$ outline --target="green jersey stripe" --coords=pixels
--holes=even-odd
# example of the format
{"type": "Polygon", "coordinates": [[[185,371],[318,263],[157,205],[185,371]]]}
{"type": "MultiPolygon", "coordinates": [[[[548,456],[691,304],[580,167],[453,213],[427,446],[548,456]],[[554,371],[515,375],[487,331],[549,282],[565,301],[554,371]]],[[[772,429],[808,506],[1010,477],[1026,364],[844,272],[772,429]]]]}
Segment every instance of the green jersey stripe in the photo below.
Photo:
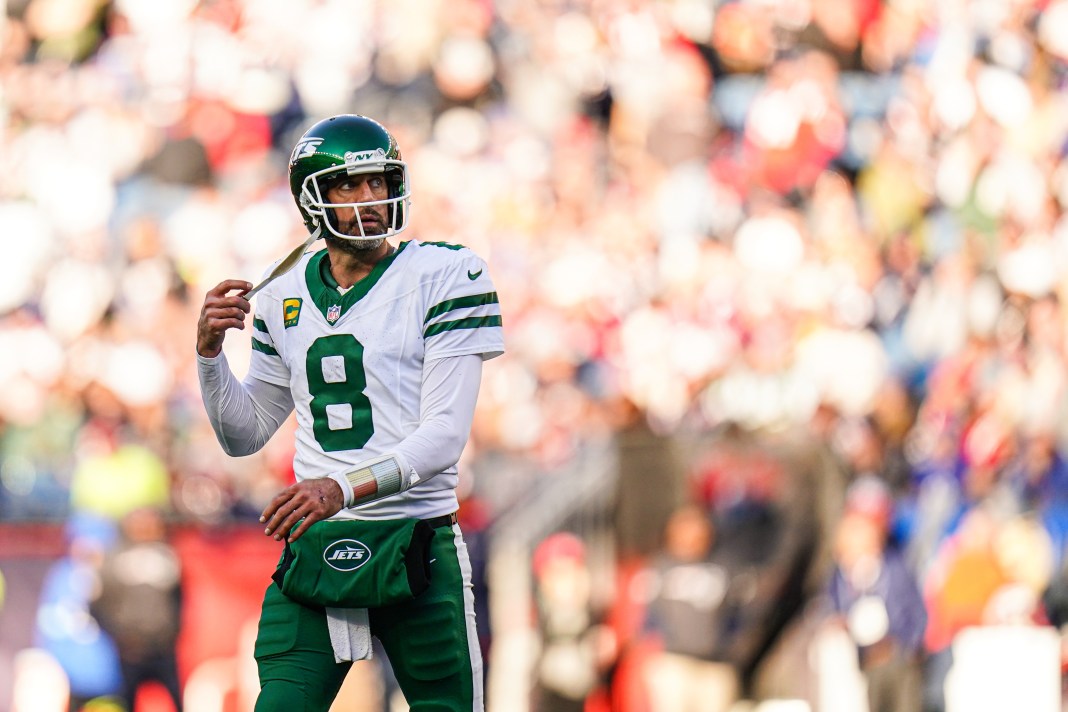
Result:
{"type": "Polygon", "coordinates": [[[424,324],[436,317],[446,313],[457,309],[474,307],[500,303],[496,292],[490,292],[446,300],[434,306],[429,309],[424,320],[424,324]]]}
{"type": "Polygon", "coordinates": [[[449,331],[463,329],[471,329],[483,327],[497,327],[502,326],[502,318],[498,315],[493,316],[473,317],[443,322],[439,322],[429,326],[424,331],[424,339],[427,339],[438,334],[449,331]]]}
{"type": "Polygon", "coordinates": [[[269,334],[266,322],[259,318],[254,318],[253,323],[253,327],[257,330],[266,334],[269,334]]]}
{"type": "Polygon", "coordinates": [[[259,351],[268,355],[274,356],[278,356],[277,350],[271,346],[262,342],[255,338],[252,338],[252,346],[253,350],[259,351]]]}

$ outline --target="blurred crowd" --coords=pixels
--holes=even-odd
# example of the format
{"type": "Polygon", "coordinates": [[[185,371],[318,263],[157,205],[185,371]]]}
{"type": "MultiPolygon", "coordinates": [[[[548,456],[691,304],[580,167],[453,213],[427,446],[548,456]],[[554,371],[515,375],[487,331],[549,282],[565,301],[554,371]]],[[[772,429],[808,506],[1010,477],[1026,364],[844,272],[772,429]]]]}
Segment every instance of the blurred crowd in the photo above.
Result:
{"type": "MultiPolygon", "coordinates": [[[[1068,0],[401,0],[390,2],[334,0],[6,0],[0,28],[0,494],[3,521],[56,521],[82,512],[117,519],[148,505],[206,525],[249,517],[291,476],[291,438],[276,437],[262,454],[238,460],[223,456],[201,411],[192,340],[203,293],[224,277],[256,279],[304,235],[286,180],[286,159],[296,136],[321,116],[350,111],[378,118],[397,135],[413,176],[413,239],[466,243],[487,258],[500,293],[509,353],[487,369],[466,463],[473,472],[490,456],[522,460],[548,472],[569,462],[588,443],[639,426],[663,438],[730,432],[805,443],[824,460],[812,547],[828,562],[795,590],[801,607],[814,590],[862,650],[868,679],[869,692],[906,687],[934,706],[923,685],[946,678],[939,656],[967,626],[1024,622],[1057,626],[1068,619],[1064,556],[1068,535],[1068,317],[1063,304],[1068,276],[1068,0]],[[873,583],[887,571],[921,603],[896,613],[874,605],[873,583]],[[901,645],[889,652],[877,644],[892,632],[901,645]]],[[[700,505],[725,541],[735,523],[764,521],[738,503],[773,502],[778,515],[792,487],[768,484],[767,468],[721,454],[687,462],[687,503],[700,505]]],[[[711,544],[700,556],[719,587],[736,564],[711,544]]],[[[494,507],[497,486],[489,473],[470,486],[494,507]]],[[[226,346],[237,369],[247,361],[247,344],[232,338],[226,346]]],[[[689,652],[720,664],[729,657],[722,647],[689,652]]],[[[779,478],[798,479],[798,459],[779,478]]]]}

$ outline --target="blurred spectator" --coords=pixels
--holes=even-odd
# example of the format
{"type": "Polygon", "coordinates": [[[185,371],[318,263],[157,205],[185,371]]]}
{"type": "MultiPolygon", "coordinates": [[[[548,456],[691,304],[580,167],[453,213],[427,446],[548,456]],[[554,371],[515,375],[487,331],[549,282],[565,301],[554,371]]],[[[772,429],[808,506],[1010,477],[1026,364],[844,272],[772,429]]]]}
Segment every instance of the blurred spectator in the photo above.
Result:
{"type": "Polygon", "coordinates": [[[930,657],[925,683],[925,709],[943,710],[945,678],[953,662],[952,645],[956,636],[968,627],[1006,625],[1032,625],[1042,618],[1041,598],[1052,580],[1052,549],[1048,536],[1039,523],[1016,517],[1005,518],[988,501],[967,511],[956,530],[943,542],[923,586],[925,606],[929,621],[924,641],[930,657]]]}
{"type": "Polygon", "coordinates": [[[766,669],[779,672],[798,665],[788,634],[790,625],[811,595],[824,585],[819,568],[820,537],[831,525],[821,520],[829,503],[825,490],[842,478],[841,470],[822,461],[822,455],[807,442],[729,425],[716,435],[705,455],[697,457],[691,485],[696,489],[696,499],[710,514],[715,527],[714,561],[730,568],[739,585],[738,594],[742,597],[731,613],[730,637],[726,643],[729,657],[741,675],[741,688],[746,696],[782,696],[790,686],[767,676],[766,669]]]}
{"type": "Polygon", "coordinates": [[[653,712],[726,712],[741,696],[740,672],[732,656],[731,642],[737,609],[751,596],[754,582],[741,574],[739,561],[733,559],[732,552],[713,553],[714,530],[709,514],[699,505],[685,505],[671,514],[664,531],[662,549],[652,560],[648,572],[641,578],[642,598],[646,600],[647,620],[644,633],[654,638],[657,649],[646,662],[645,679],[653,712]]]}
{"type": "Polygon", "coordinates": [[[535,600],[541,648],[536,665],[533,709],[539,712],[583,712],[587,698],[595,689],[598,683],[597,651],[591,597],[591,584],[584,543],[574,534],[559,532],[551,535],[539,543],[534,553],[535,600]]]}
{"type": "Polygon", "coordinates": [[[856,644],[860,669],[866,681],[869,712],[911,712],[921,709],[922,643],[926,623],[923,603],[915,579],[888,536],[893,506],[888,487],[872,475],[867,475],[851,485],[847,496],[844,515],[838,527],[835,550],[835,568],[829,586],[831,608],[856,644]]]}
{"type": "Polygon", "coordinates": [[[90,606],[99,586],[100,568],[107,554],[115,544],[118,533],[114,522],[106,518],[90,514],[76,514],[66,525],[68,554],[52,566],[43,585],[36,617],[35,645],[53,657],[68,679],[70,694],[69,709],[74,712],[96,699],[118,697],[122,690],[122,673],[116,644],[109,632],[101,626],[90,606]]]}
{"type": "Polygon", "coordinates": [[[115,640],[122,669],[123,685],[121,698],[127,710],[133,710],[138,691],[144,682],[155,681],[165,688],[178,712],[182,711],[182,696],[177,665],[176,644],[181,629],[182,573],[178,555],[168,542],[165,521],[156,507],[139,507],[127,513],[121,521],[121,538],[104,559],[99,574],[100,586],[90,608],[103,627],[115,640]]]}
{"type": "Polygon", "coordinates": [[[149,448],[139,444],[118,442],[123,434],[104,428],[85,427],[80,451],[81,459],[73,474],[72,491],[72,505],[77,510],[93,512],[99,515],[121,520],[130,512],[138,509],[167,506],[170,500],[169,475],[161,458],[149,448]]]}
{"type": "Polygon", "coordinates": [[[1020,451],[1015,461],[1008,466],[1005,480],[1012,493],[1014,506],[1020,513],[1033,515],[1040,521],[1050,539],[1054,570],[1060,570],[1068,545],[1068,462],[1058,448],[1053,433],[1039,432],[1022,439],[1020,451]]]}

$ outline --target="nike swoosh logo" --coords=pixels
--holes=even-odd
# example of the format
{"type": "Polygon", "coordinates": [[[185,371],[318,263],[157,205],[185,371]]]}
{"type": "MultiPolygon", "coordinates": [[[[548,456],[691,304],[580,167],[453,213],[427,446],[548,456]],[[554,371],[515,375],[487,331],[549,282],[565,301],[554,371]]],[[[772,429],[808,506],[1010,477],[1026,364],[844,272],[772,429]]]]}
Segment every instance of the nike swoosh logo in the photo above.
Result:
{"type": "Polygon", "coordinates": [[[469,279],[473,281],[477,279],[481,275],[483,271],[481,268],[479,271],[475,272],[468,271],[467,275],[469,279]]]}

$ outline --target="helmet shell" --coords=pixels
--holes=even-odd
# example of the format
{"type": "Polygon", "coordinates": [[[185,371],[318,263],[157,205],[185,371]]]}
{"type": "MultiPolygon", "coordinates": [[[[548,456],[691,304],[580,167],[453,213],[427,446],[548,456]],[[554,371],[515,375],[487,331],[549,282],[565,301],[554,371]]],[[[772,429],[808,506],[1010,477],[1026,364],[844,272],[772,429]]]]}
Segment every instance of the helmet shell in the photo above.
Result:
{"type": "Polygon", "coordinates": [[[396,233],[406,225],[408,201],[407,171],[396,138],[380,123],[368,117],[354,114],[343,114],[324,119],[311,126],[295,144],[289,160],[289,176],[291,192],[308,230],[313,231],[319,226],[323,216],[324,191],[319,181],[338,174],[381,171],[385,173],[389,187],[391,219],[396,233]]]}

